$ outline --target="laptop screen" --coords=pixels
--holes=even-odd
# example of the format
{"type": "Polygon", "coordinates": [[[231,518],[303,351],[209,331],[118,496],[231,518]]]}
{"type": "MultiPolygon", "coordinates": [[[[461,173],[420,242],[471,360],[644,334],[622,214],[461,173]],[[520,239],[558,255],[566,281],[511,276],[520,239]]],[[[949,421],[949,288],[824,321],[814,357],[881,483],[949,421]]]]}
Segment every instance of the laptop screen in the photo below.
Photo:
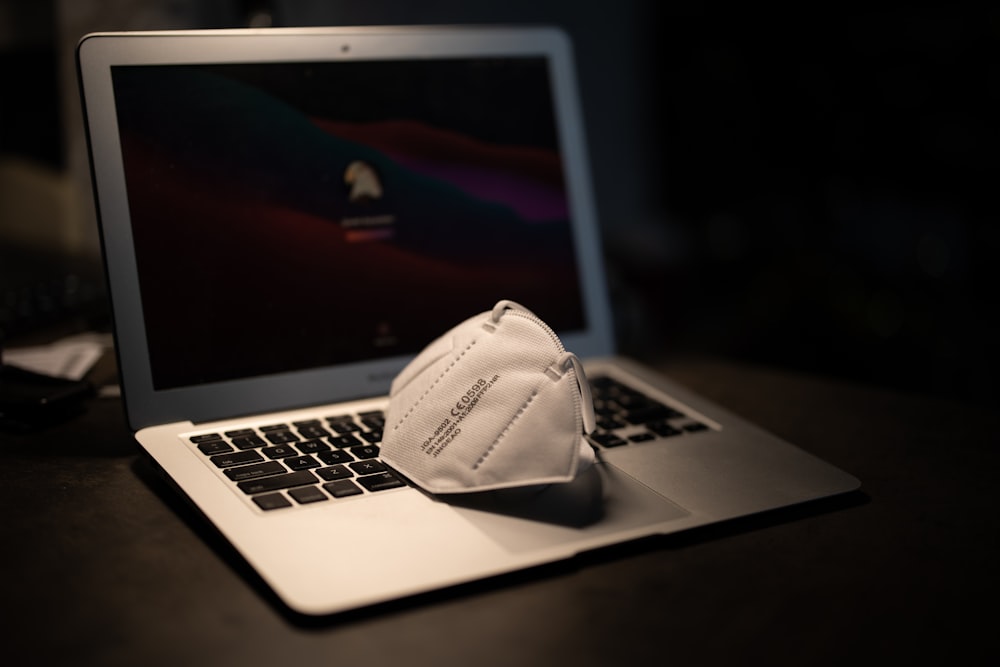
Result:
{"type": "Polygon", "coordinates": [[[585,328],[582,304],[547,63],[542,57],[493,57],[293,63],[113,66],[112,78],[153,384],[159,390],[416,353],[448,328],[506,298],[531,308],[561,334],[585,328]]]}

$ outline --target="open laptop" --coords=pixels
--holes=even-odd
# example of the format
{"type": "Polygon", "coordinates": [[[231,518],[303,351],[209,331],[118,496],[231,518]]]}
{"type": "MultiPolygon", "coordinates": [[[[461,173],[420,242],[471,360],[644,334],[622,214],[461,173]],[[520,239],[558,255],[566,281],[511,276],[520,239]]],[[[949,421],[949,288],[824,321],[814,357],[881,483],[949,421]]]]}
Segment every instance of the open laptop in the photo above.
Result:
{"type": "Polygon", "coordinates": [[[559,30],[542,28],[368,27],[93,34],[80,40],[78,62],[127,417],[141,446],[292,609],[309,614],[331,613],[507,572],[643,536],[664,534],[854,490],[858,480],[615,353],[570,44],[559,30]],[[417,489],[379,460],[378,446],[389,384],[404,364],[436,336],[504,298],[524,304],[555,328],[568,349],[585,360],[601,425],[592,438],[601,462],[572,484],[512,493],[436,498],[417,489]]]}

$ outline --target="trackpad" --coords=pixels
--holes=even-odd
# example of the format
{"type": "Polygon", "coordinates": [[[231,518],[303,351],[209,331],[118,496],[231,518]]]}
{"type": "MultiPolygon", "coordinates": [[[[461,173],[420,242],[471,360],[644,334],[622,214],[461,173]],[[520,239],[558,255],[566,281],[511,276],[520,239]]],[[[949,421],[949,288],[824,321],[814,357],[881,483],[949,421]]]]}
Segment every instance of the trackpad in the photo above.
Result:
{"type": "Polygon", "coordinates": [[[451,497],[447,500],[467,520],[508,550],[515,552],[596,540],[594,546],[615,541],[596,539],[616,533],[623,533],[622,539],[641,536],[641,528],[689,516],[689,512],[646,487],[613,465],[598,462],[571,483],[451,497]]]}

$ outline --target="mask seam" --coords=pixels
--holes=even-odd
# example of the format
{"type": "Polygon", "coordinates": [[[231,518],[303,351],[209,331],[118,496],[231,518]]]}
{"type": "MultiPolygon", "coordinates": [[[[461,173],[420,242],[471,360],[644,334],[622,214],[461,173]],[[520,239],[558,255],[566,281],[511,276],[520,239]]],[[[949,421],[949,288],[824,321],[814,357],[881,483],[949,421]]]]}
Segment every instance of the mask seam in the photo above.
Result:
{"type": "Polygon", "coordinates": [[[476,343],[473,339],[466,348],[456,357],[452,361],[413,404],[410,408],[400,419],[393,428],[395,432],[402,424],[414,411],[417,407],[443,378],[476,343]]]}
{"type": "Polygon", "coordinates": [[[487,450],[483,453],[474,465],[473,470],[478,470],[485,461],[499,444],[513,426],[525,412],[538,393],[536,389],[518,410],[487,450]]]}

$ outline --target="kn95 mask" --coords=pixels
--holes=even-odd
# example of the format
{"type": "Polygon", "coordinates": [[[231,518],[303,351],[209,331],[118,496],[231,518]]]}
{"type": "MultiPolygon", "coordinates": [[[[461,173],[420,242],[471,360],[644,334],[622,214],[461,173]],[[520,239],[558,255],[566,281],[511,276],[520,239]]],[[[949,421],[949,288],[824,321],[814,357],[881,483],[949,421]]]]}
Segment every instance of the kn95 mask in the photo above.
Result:
{"type": "Polygon", "coordinates": [[[505,299],[488,311],[467,319],[428,345],[392,382],[381,451],[381,458],[426,491],[437,494],[462,493],[571,481],[594,462],[594,452],[584,436],[596,427],[590,390],[578,357],[567,351],[552,329],[525,307],[505,299]]]}

